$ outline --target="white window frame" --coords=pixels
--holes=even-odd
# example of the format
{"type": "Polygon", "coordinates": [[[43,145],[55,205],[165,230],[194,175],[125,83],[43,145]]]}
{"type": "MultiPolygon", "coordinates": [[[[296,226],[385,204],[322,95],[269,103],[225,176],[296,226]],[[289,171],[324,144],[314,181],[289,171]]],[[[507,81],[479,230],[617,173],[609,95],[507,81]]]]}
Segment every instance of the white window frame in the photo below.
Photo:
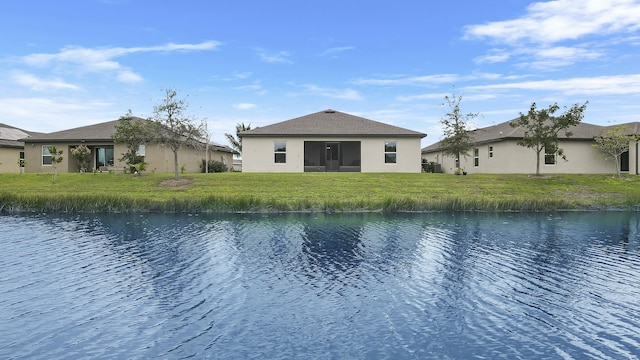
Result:
{"type": "Polygon", "coordinates": [[[385,164],[397,164],[397,141],[394,140],[384,141],[384,160],[385,164]]]}
{"type": "Polygon", "coordinates": [[[42,167],[43,166],[52,166],[53,161],[52,159],[53,157],[50,152],[49,149],[52,145],[42,145],[41,160],[42,167]],[[47,163],[45,163],[45,157],[47,157],[49,158],[49,162],[47,163]]]}
{"type": "Polygon", "coordinates": [[[287,162],[286,141],[274,141],[274,164],[286,164],[287,162]],[[278,161],[279,154],[283,159],[285,161],[278,161]]]}
{"type": "Polygon", "coordinates": [[[479,148],[475,148],[473,149],[474,161],[474,167],[478,167],[479,165],[479,148]]]}
{"type": "Polygon", "coordinates": [[[555,166],[557,163],[557,152],[549,153],[548,154],[547,150],[545,146],[544,153],[544,165],[547,166],[555,166]],[[552,157],[553,159],[553,163],[547,163],[547,159],[548,157],[552,157]]]}
{"type": "Polygon", "coordinates": [[[493,158],[494,152],[493,146],[488,146],[488,156],[489,158],[493,158]]]}

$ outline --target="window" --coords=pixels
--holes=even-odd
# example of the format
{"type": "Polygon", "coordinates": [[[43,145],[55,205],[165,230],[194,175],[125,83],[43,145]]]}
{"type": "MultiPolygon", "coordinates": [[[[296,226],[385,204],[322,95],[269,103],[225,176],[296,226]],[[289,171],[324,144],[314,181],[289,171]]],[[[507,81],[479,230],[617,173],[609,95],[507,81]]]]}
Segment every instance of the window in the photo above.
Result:
{"type": "Polygon", "coordinates": [[[95,159],[96,169],[104,166],[114,166],[114,151],[113,146],[109,146],[105,147],[95,147],[95,159]]]}
{"type": "Polygon", "coordinates": [[[286,142],[282,141],[276,141],[274,144],[274,162],[277,163],[282,163],[282,164],[286,163],[286,142]]]}
{"type": "Polygon", "coordinates": [[[489,146],[488,149],[489,153],[488,154],[489,158],[492,158],[493,156],[493,146],[489,146]]]}
{"type": "Polygon", "coordinates": [[[473,152],[474,158],[474,166],[477,167],[479,166],[479,150],[478,148],[474,148],[473,152]]]}
{"type": "Polygon", "coordinates": [[[50,152],[49,151],[49,147],[50,149],[51,145],[43,145],[42,148],[42,165],[52,165],[52,157],[50,152]]]}
{"type": "Polygon", "coordinates": [[[545,148],[545,156],[544,161],[545,165],[555,165],[556,163],[556,154],[555,149],[551,149],[551,148],[548,150],[554,150],[552,151],[547,151],[547,148],[545,148]]]}
{"type": "Polygon", "coordinates": [[[145,155],[144,154],[146,150],[145,146],[144,145],[140,145],[139,144],[138,149],[136,152],[136,156],[141,156],[143,159],[145,155]]]}
{"type": "Polygon", "coordinates": [[[385,141],[385,163],[390,164],[395,164],[397,160],[397,142],[395,141],[385,141]]]}
{"type": "Polygon", "coordinates": [[[19,155],[19,166],[20,168],[24,168],[25,167],[24,152],[25,151],[21,151],[19,155]]]}

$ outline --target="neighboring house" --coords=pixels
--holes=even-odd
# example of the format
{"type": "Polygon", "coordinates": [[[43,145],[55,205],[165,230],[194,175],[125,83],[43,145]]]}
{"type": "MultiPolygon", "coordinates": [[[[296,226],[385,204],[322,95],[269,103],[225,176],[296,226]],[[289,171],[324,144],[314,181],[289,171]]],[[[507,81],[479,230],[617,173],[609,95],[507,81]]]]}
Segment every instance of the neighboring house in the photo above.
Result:
{"type": "MultiPolygon", "coordinates": [[[[126,151],[125,144],[115,144],[112,138],[119,120],[115,120],[46,134],[39,134],[20,140],[24,142],[26,165],[25,170],[29,173],[52,172],[53,168],[51,162],[51,156],[48,150],[49,146],[55,146],[57,150],[63,150],[63,161],[57,165],[58,172],[77,172],[81,169],[78,162],[70,153],[71,148],[81,145],[85,145],[92,151],[87,171],[107,171],[111,170],[122,171],[126,165],[119,160],[126,151]]],[[[170,173],[174,171],[174,161],[173,152],[167,147],[157,143],[142,145],[138,151],[138,155],[143,156],[147,165],[146,172],[170,173]]],[[[178,163],[180,167],[184,167],[184,173],[193,173],[202,172],[200,167],[205,157],[205,143],[197,148],[185,147],[180,149],[178,153],[178,163]]],[[[232,165],[234,150],[226,146],[214,144],[209,144],[209,160],[222,161],[230,170],[232,165]]]]}
{"type": "Polygon", "coordinates": [[[4,124],[0,124],[0,173],[20,173],[24,168],[24,161],[19,161],[20,159],[24,160],[24,142],[19,139],[21,139],[38,134],[33,132],[29,132],[15,127],[4,124]]]}
{"type": "MultiPolygon", "coordinates": [[[[454,173],[457,167],[464,169],[467,173],[513,173],[528,174],[535,173],[536,167],[536,154],[534,150],[517,144],[524,136],[524,130],[520,128],[514,128],[510,126],[511,121],[479,129],[473,131],[473,145],[466,158],[461,156],[459,166],[453,156],[444,154],[440,141],[422,149],[422,158],[428,162],[439,164],[444,173],[454,173]]],[[[595,137],[605,135],[608,127],[585,123],[581,123],[569,130],[574,134],[568,138],[564,136],[564,132],[559,133],[559,145],[564,151],[567,161],[563,160],[561,156],[543,150],[540,157],[540,174],[575,173],[586,174],[609,173],[616,173],[616,167],[614,162],[603,157],[601,152],[593,147],[595,137]]],[[[630,150],[621,157],[621,170],[626,173],[638,174],[639,170],[638,163],[638,143],[633,141],[630,145],[630,150]]],[[[628,134],[640,134],[640,122],[624,124],[629,130],[628,134]]]]}
{"type": "Polygon", "coordinates": [[[326,110],[279,123],[242,132],[238,135],[242,138],[242,172],[421,172],[420,160],[421,140],[426,134],[374,121],[333,110],[326,110]]]}

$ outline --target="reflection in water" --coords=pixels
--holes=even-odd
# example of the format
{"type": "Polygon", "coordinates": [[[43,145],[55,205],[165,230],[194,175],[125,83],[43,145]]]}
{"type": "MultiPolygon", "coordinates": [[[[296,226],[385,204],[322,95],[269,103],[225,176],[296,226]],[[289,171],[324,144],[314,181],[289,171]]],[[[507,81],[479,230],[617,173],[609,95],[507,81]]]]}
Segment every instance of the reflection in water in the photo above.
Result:
{"type": "Polygon", "coordinates": [[[468,213],[437,213],[433,214],[312,214],[192,215],[158,214],[0,216],[0,340],[0,358],[184,358],[471,358],[637,358],[640,354],[640,217],[638,213],[478,214],[468,213]]]}

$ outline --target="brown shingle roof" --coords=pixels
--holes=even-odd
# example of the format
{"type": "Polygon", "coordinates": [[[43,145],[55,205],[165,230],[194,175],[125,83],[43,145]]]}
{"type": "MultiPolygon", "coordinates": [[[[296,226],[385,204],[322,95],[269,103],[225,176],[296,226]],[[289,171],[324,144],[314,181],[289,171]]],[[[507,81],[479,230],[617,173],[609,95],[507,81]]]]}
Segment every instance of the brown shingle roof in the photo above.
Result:
{"type": "Polygon", "coordinates": [[[49,141],[78,141],[82,140],[105,141],[112,141],[112,136],[116,130],[116,126],[119,120],[111,121],[75,128],[39,135],[24,139],[25,142],[40,142],[44,140],[49,141]]]}
{"type": "MultiPolygon", "coordinates": [[[[90,141],[113,141],[112,136],[116,131],[119,120],[114,120],[106,122],[75,128],[44,134],[39,134],[21,140],[27,143],[34,142],[41,142],[45,141],[50,142],[72,142],[85,140],[90,141]]],[[[236,151],[229,147],[224,145],[214,143],[210,143],[210,146],[219,151],[235,153],[236,151]]],[[[144,120],[139,118],[135,119],[144,120]]]]}
{"type": "MultiPolygon", "coordinates": [[[[506,139],[523,139],[525,131],[522,127],[514,128],[510,126],[511,122],[518,119],[514,119],[499,124],[473,130],[473,144],[478,144],[494,142],[506,139]]],[[[608,127],[590,124],[582,122],[576,126],[569,129],[572,134],[568,139],[562,131],[557,138],[561,139],[584,140],[590,140],[598,136],[605,135],[606,130],[617,125],[608,126],[608,127]]],[[[638,134],[640,129],[640,122],[632,122],[634,123],[621,124],[628,127],[628,134],[638,134]]],[[[422,149],[423,153],[437,150],[441,148],[441,140],[422,149]]]]}
{"type": "Polygon", "coordinates": [[[385,136],[408,137],[425,137],[426,134],[398,127],[329,109],[278,123],[246,131],[239,134],[240,137],[259,136],[342,136],[348,137],[359,136],[385,136]]]}

